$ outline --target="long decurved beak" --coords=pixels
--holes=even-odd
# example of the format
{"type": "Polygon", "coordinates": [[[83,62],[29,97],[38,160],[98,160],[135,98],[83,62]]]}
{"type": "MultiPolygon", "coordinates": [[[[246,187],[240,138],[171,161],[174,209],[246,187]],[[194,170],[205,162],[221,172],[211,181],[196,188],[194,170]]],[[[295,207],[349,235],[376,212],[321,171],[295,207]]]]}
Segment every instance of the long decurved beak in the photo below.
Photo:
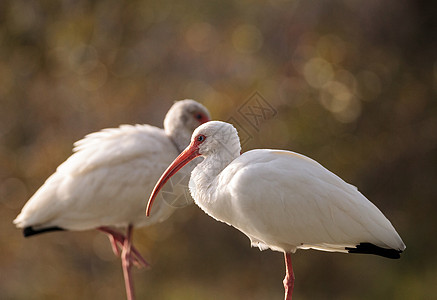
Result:
{"type": "Polygon", "coordinates": [[[151,208],[156,197],[159,192],[166,182],[183,167],[196,157],[200,156],[198,147],[191,143],[172,163],[166,170],[158,181],[153,190],[148,202],[146,210],[146,216],[150,215],[151,208]]]}

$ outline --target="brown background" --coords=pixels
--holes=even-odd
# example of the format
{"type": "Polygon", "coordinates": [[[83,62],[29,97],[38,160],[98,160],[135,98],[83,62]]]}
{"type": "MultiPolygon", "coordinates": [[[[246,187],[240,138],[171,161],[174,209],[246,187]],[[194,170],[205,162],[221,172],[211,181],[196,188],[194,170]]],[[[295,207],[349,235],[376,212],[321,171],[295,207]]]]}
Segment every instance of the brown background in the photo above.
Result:
{"type": "MultiPolygon", "coordinates": [[[[396,227],[408,248],[400,260],[395,261],[372,256],[334,254],[302,250],[293,256],[296,277],[295,298],[301,299],[437,299],[436,219],[437,173],[437,119],[436,90],[437,76],[435,4],[415,0],[251,1],[138,1],[41,1],[3,0],[0,4],[0,299],[121,299],[125,298],[120,261],[114,258],[105,236],[93,231],[49,234],[27,239],[11,224],[21,207],[45,180],[70,154],[73,142],[91,132],[125,123],[146,123],[161,126],[164,115],[175,99],[194,98],[209,108],[214,119],[233,121],[239,129],[246,150],[254,148],[273,148],[288,149],[308,155],[356,186],[383,211],[396,227]],[[271,110],[262,111],[254,106],[254,97],[271,110]],[[247,115],[249,106],[258,117],[247,115]]],[[[196,206],[180,210],[164,224],[135,232],[135,243],[154,266],[150,271],[133,272],[138,299],[281,299],[283,295],[282,279],[284,275],[283,257],[280,253],[251,249],[247,238],[237,231],[208,217],[196,206]]]]}

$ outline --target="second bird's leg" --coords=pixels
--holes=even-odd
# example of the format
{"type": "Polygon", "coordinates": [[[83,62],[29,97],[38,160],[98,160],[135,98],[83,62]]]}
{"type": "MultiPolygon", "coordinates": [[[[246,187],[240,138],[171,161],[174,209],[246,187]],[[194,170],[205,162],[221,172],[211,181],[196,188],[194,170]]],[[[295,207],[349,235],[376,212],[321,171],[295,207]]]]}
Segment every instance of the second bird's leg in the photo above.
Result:
{"type": "MultiPolygon", "coordinates": [[[[116,256],[120,256],[120,251],[118,247],[119,246],[122,248],[125,242],[126,238],[124,235],[108,227],[99,227],[98,230],[107,234],[109,239],[111,243],[112,249],[114,253],[116,256]]],[[[144,259],[136,248],[132,245],[131,250],[134,255],[135,256],[131,256],[132,262],[138,267],[146,267],[146,268],[150,266],[148,262],[144,259]]]]}
{"type": "Polygon", "coordinates": [[[131,264],[132,260],[131,256],[132,240],[132,225],[128,225],[127,232],[122,249],[122,253],[121,255],[123,271],[125,283],[126,292],[128,300],[134,300],[135,298],[133,285],[131,273],[131,264]]]}
{"type": "Polygon", "coordinates": [[[294,284],[295,277],[294,276],[293,267],[292,269],[291,254],[289,253],[284,253],[285,259],[286,270],[286,274],[283,283],[284,283],[285,293],[285,300],[290,300],[292,299],[292,295],[294,284]]]}

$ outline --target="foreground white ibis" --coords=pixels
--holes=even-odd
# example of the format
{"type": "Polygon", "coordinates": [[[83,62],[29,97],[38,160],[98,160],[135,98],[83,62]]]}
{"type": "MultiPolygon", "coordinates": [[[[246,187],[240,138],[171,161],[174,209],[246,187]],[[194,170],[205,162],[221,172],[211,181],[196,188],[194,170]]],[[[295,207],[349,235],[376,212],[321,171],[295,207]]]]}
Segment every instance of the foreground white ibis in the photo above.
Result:
{"type": "MultiPolygon", "coordinates": [[[[153,218],[146,218],[143,213],[144,205],[144,195],[151,192],[154,184],[168,165],[189,143],[192,132],[201,124],[210,120],[209,112],[204,106],[193,100],[187,100],[175,102],[164,119],[164,130],[150,125],[123,125],[118,128],[106,129],[88,135],[83,139],[75,143],[74,154],[62,163],[25,205],[20,213],[14,221],[17,227],[22,228],[25,237],[49,231],[64,230],[82,230],[97,229],[109,235],[114,253],[120,255],[119,245],[122,250],[122,263],[128,300],[134,298],[133,286],[130,274],[131,262],[140,267],[145,267],[149,265],[132,244],[132,227],[148,226],[166,220],[177,208],[168,201],[162,201],[153,218]],[[126,237],[110,227],[127,227],[126,237]]],[[[172,198],[183,197],[183,188],[173,191],[172,198]]]]}
{"type": "Polygon", "coordinates": [[[390,258],[399,258],[406,246],[392,225],[376,206],[367,199],[353,186],[347,183],[312,159],[290,151],[262,149],[249,151],[240,155],[240,143],[236,129],[230,124],[213,120],[200,126],[193,133],[190,145],[177,157],[160,178],[149,199],[146,214],[149,215],[155,199],[163,185],[179,170],[190,161],[201,155],[205,159],[192,170],[189,187],[196,204],[209,215],[238,229],[249,237],[253,246],[258,246],[261,250],[269,249],[285,252],[286,274],[284,281],[285,299],[291,299],[294,282],[290,253],[294,253],[298,249],[313,249],[336,252],[374,254],[390,258]]]}

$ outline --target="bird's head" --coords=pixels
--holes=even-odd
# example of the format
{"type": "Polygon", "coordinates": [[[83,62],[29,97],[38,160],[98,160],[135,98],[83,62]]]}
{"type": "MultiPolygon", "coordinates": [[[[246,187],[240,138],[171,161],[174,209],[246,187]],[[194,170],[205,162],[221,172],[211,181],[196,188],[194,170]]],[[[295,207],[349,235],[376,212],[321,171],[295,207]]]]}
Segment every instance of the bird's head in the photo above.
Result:
{"type": "Polygon", "coordinates": [[[188,145],[191,134],[198,126],[206,122],[210,121],[211,118],[209,112],[202,104],[190,99],[180,100],[175,102],[168,112],[164,120],[164,127],[166,134],[172,138],[180,150],[184,149],[188,145]]]}
{"type": "Polygon", "coordinates": [[[219,121],[210,121],[200,126],[193,132],[189,148],[191,148],[199,153],[199,155],[208,156],[216,152],[229,153],[232,157],[235,153],[239,153],[241,149],[237,130],[231,124],[219,121]]]}
{"type": "Polygon", "coordinates": [[[149,215],[153,202],[160,190],[168,180],[184,166],[194,159],[199,156],[209,156],[215,153],[219,153],[221,158],[226,157],[232,159],[239,155],[241,150],[240,143],[237,131],[231,124],[219,121],[210,121],[200,126],[193,132],[190,144],[188,146],[173,162],[162,175],[155,187],[151,195],[147,206],[146,213],[147,217],[149,215]]]}

